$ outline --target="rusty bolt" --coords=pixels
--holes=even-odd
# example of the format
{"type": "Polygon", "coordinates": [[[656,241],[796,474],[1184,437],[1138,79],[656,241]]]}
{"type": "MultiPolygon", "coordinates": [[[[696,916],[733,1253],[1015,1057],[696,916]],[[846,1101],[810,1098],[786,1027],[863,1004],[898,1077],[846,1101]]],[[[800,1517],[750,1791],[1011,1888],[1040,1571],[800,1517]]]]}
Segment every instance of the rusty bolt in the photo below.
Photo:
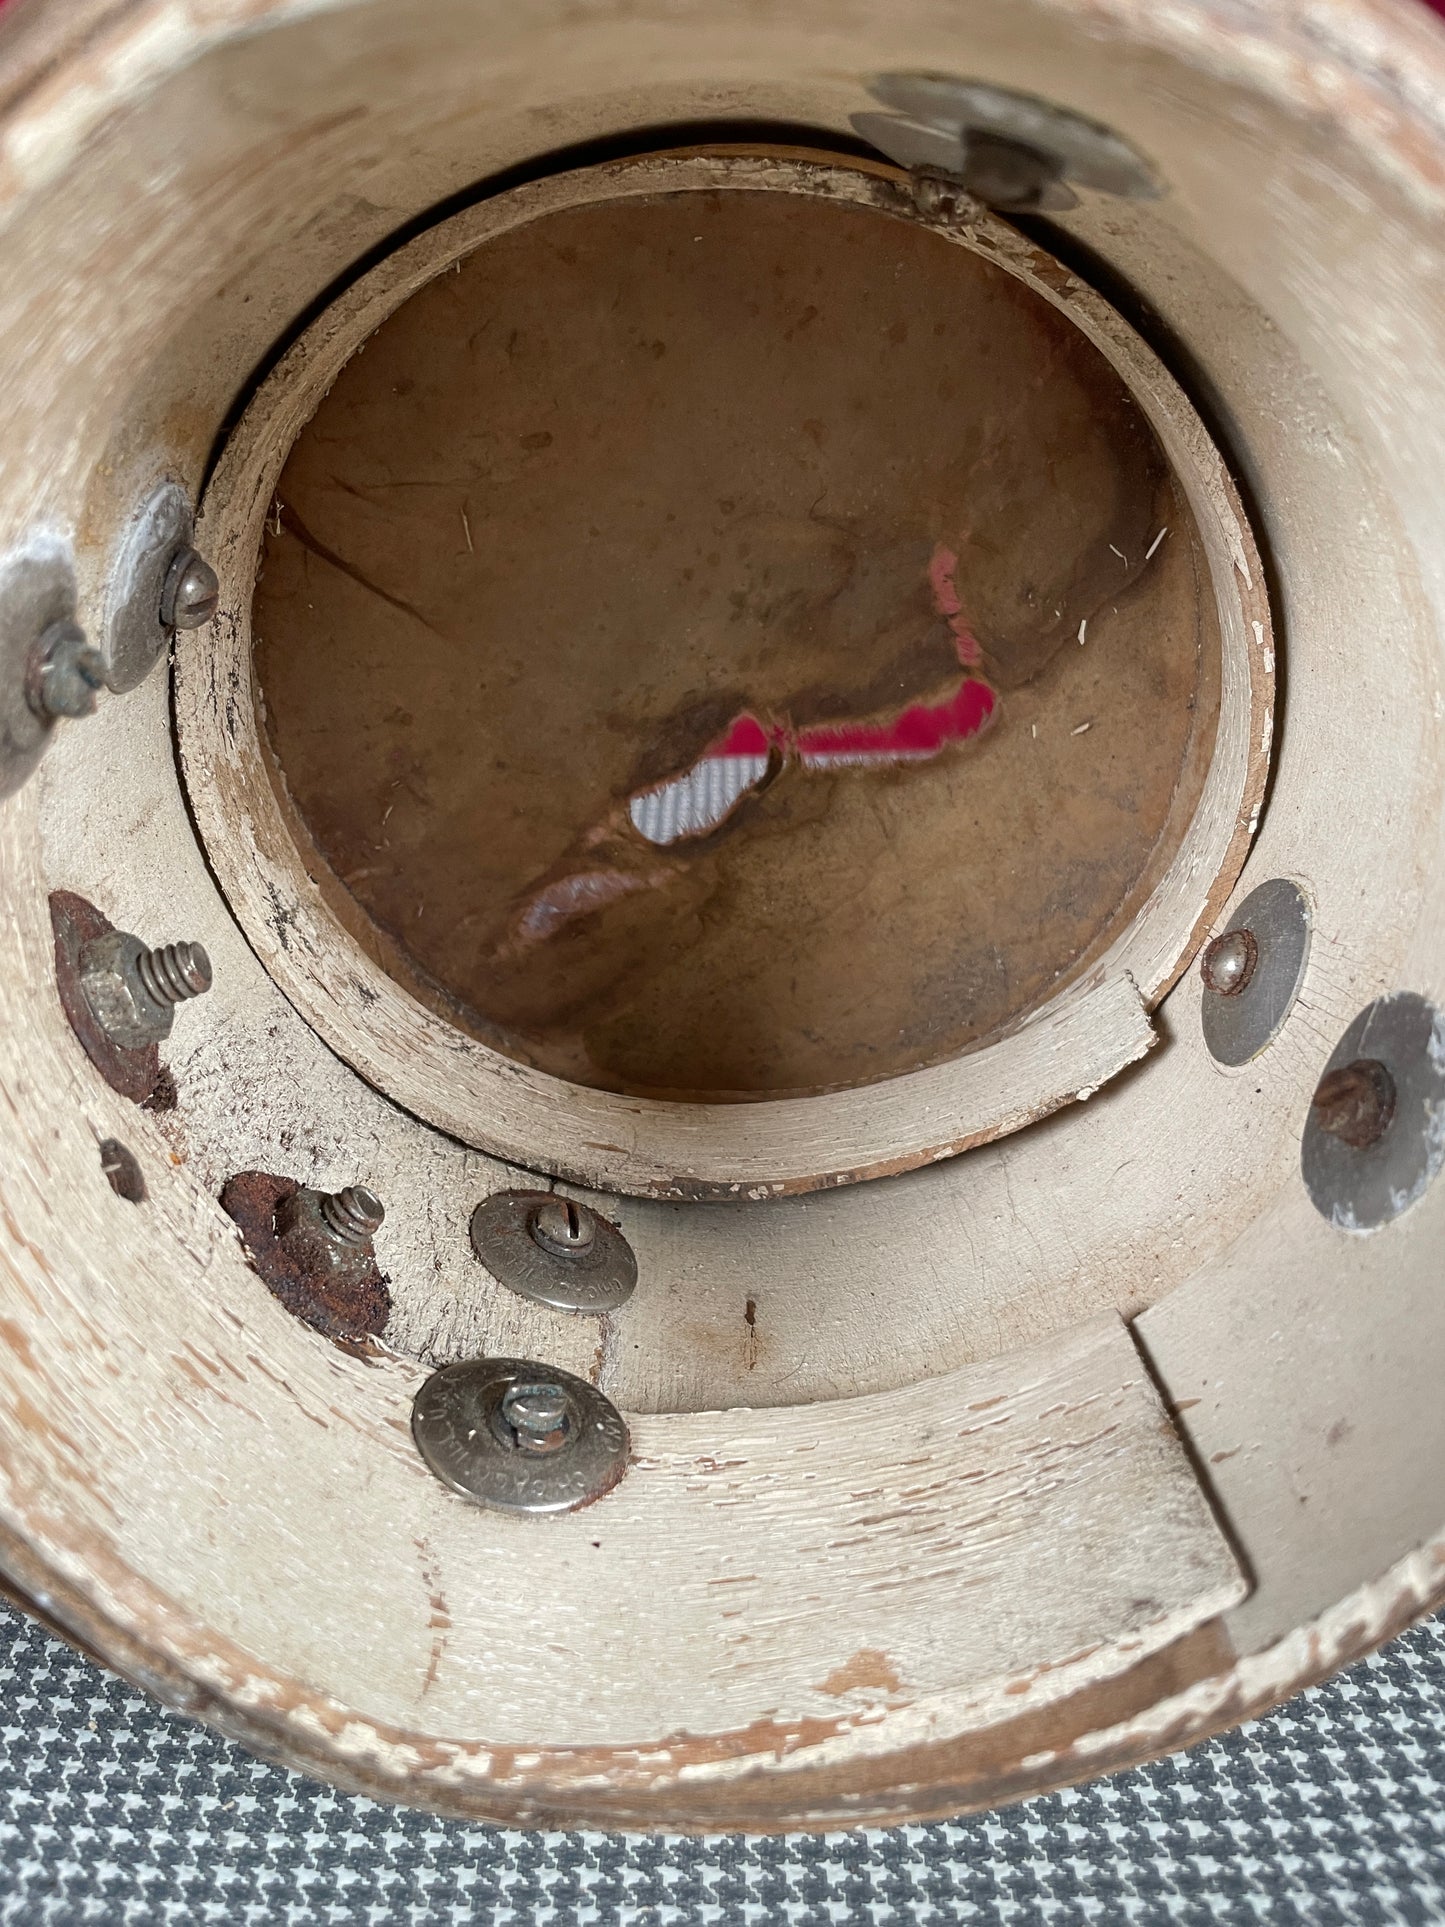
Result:
{"type": "Polygon", "coordinates": [[[596,1241],[596,1220],[590,1209],[560,1197],[552,1197],[538,1207],[531,1219],[530,1229],[534,1242],[553,1255],[567,1257],[579,1255],[590,1250],[596,1241]]]}
{"type": "Polygon", "coordinates": [[[1206,947],[1201,963],[1201,975],[1206,989],[1219,996],[1237,996],[1249,985],[1258,961],[1258,945],[1252,931],[1245,927],[1228,931],[1215,939],[1206,947]]]}
{"type": "Polygon", "coordinates": [[[1316,1088],[1312,1103],[1318,1127],[1356,1150],[1363,1150],[1380,1141],[1389,1126],[1396,1108],[1396,1086],[1387,1066],[1377,1059],[1359,1059],[1327,1073],[1316,1088]]]}
{"type": "Polygon", "coordinates": [[[162,627],[166,629],[191,629],[201,627],[215,616],[219,601],[219,579],[210,564],[193,548],[185,546],[177,551],[168,568],[162,589],[159,614],[162,627]]]}
{"type": "Polygon", "coordinates": [[[131,933],[112,931],[84,945],[79,957],[79,976],[84,995],[96,1019],[111,1041],[122,1048],[139,1050],[164,1039],[171,1031],[174,1004],[205,993],[212,984],[212,969],[205,949],[196,943],[178,943],[151,950],[131,933]]]}
{"type": "Polygon", "coordinates": [[[351,1185],[334,1194],[303,1187],[284,1200],[277,1209],[275,1227],[279,1236],[297,1235],[328,1265],[368,1251],[375,1232],[384,1221],[385,1211],[380,1199],[365,1185],[351,1185]]]}
{"type": "Polygon", "coordinates": [[[367,1186],[357,1184],[332,1193],[302,1186],[277,1202],[271,1227],[290,1265],[300,1272],[313,1292],[340,1287],[345,1295],[359,1290],[369,1297],[378,1280],[372,1238],[386,1216],[381,1202],[367,1186]]]}
{"type": "Polygon", "coordinates": [[[556,1451],[565,1443],[570,1426],[571,1412],[566,1392],[556,1384],[521,1382],[509,1386],[501,1402],[501,1418],[521,1449],[540,1454],[556,1451]]]}
{"type": "Polygon", "coordinates": [[[45,629],[30,651],[26,675],[26,699],[34,714],[49,719],[77,719],[95,712],[97,691],[104,682],[104,662],[99,650],[89,643],[82,629],[72,620],[60,620],[45,629]]]}

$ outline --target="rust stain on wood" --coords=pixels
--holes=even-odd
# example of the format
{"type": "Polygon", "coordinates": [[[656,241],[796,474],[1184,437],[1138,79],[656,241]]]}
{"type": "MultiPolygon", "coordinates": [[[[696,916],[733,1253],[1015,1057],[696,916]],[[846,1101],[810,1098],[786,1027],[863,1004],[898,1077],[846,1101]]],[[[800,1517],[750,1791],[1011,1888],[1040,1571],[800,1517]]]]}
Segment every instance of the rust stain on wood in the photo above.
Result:
{"type": "Polygon", "coordinates": [[[152,1044],[137,1050],[114,1044],[95,1018],[80,983],[79,958],[84,945],[116,928],[95,906],[74,892],[59,890],[50,893],[49,908],[53,932],[56,984],[62,1008],[87,1057],[114,1090],[133,1101],[158,1110],[175,1106],[175,1084],[160,1064],[158,1046],[152,1044]]]}
{"type": "Polygon", "coordinates": [[[385,1330],[392,1304],[388,1283],[372,1258],[359,1253],[342,1273],[325,1273],[307,1263],[290,1241],[276,1234],[277,1208],[302,1188],[296,1180],[258,1171],[246,1171],[233,1176],[222,1189],[220,1203],[239,1228],[251,1267],[287,1309],[344,1349],[366,1352],[370,1340],[385,1330]]]}

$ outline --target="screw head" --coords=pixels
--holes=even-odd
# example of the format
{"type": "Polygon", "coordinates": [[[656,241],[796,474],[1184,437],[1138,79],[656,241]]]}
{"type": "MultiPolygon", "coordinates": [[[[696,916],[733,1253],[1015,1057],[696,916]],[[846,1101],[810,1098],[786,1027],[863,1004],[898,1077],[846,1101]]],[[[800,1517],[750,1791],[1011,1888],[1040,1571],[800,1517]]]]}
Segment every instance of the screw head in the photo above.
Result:
{"type": "Polygon", "coordinates": [[[123,1143],[108,1137],[99,1144],[102,1170],[113,1191],[120,1197],[134,1204],[146,1202],[147,1193],[143,1175],[133,1154],[123,1143]]]}
{"type": "Polygon", "coordinates": [[[618,1310],[633,1293],[638,1275],[636,1258],[622,1232],[599,1211],[549,1192],[511,1190],[492,1194],[476,1207],[470,1225],[471,1244],[477,1257],[497,1282],[532,1301],[558,1310],[598,1314],[618,1310]]]}
{"type": "Polygon", "coordinates": [[[481,1505],[516,1513],[561,1513],[592,1503],[609,1491],[626,1472],[629,1443],[626,1425],[613,1403],[591,1383],[546,1363],[510,1358],[473,1358],[440,1368],[422,1385],[413,1405],[412,1426],[414,1441],[432,1473],[453,1491],[481,1505]]]}
{"type": "Polygon", "coordinates": [[[201,627],[213,618],[219,603],[219,579],[210,564],[193,548],[186,546],[178,550],[168,569],[162,591],[159,615],[163,628],[190,629],[201,627]]]}
{"type": "Polygon", "coordinates": [[[1301,991],[1309,958],[1313,918],[1310,904],[1301,887],[1289,878],[1273,878],[1257,886],[1236,906],[1222,936],[1207,946],[1200,961],[1200,974],[1206,994],[1201,997],[1199,1014],[1203,1039],[1211,1058],[1222,1067],[1237,1068],[1253,1060],[1274,1042],[1287,1021],[1301,991]]]}
{"type": "Polygon", "coordinates": [[[1318,1128],[1357,1150],[1364,1150],[1382,1139],[1395,1113],[1397,1098],[1395,1082],[1386,1065],[1378,1059],[1360,1058],[1326,1073],[1316,1088],[1311,1104],[1318,1128]]]}
{"type": "Polygon", "coordinates": [[[27,674],[26,696],[33,711],[41,717],[78,719],[95,712],[97,691],[104,682],[104,663],[99,651],[89,643],[83,631],[74,621],[64,620],[53,623],[41,634],[32,651],[27,674]]]}
{"type": "Polygon", "coordinates": [[[597,1230],[595,1215],[585,1206],[580,1206],[570,1199],[553,1196],[538,1206],[529,1226],[533,1238],[545,1250],[562,1257],[579,1255],[590,1250],[596,1242],[597,1230]]]}
{"type": "Polygon", "coordinates": [[[1247,928],[1235,928],[1216,938],[1206,947],[1201,962],[1201,976],[1207,990],[1219,996],[1235,996],[1244,991],[1252,978],[1258,961],[1258,944],[1253,932],[1247,928]]]}
{"type": "Polygon", "coordinates": [[[559,1449],[565,1444],[571,1417],[570,1402],[560,1384],[541,1382],[523,1383],[511,1385],[504,1394],[499,1410],[504,1426],[512,1433],[519,1448],[534,1453],[546,1453],[559,1449]]]}
{"type": "Polygon", "coordinates": [[[1413,992],[1400,991],[1374,1000],[1356,1015],[1327,1061],[1305,1117],[1301,1141],[1301,1173],[1313,1204],[1334,1228],[1353,1234],[1371,1233],[1412,1208],[1445,1168],[1445,1135],[1438,1126],[1445,1115],[1445,1011],[1413,992]]]}

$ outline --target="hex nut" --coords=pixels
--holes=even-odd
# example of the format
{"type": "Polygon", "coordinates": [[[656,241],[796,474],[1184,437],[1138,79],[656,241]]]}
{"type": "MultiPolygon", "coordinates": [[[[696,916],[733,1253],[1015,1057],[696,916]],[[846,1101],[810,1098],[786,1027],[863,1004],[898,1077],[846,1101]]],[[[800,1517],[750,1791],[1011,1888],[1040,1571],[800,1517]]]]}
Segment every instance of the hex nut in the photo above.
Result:
{"type": "Polygon", "coordinates": [[[102,657],[76,622],[66,619],[50,625],[36,643],[27,668],[27,699],[36,716],[46,719],[80,719],[96,711],[96,691],[104,685],[104,665],[102,657]]]}
{"type": "Polygon", "coordinates": [[[171,1032],[174,1004],[207,991],[212,979],[210,960],[200,944],[182,943],[151,949],[131,933],[114,930],[87,943],[78,957],[81,989],[95,1018],[111,1041],[123,1048],[139,1050],[163,1040],[171,1032]]]}
{"type": "Polygon", "coordinates": [[[158,1005],[144,985],[137,967],[146,946],[133,934],[115,931],[86,945],[80,960],[80,978],[85,997],[99,1024],[114,1042],[127,1049],[142,1049],[169,1036],[174,1013],[170,1005],[158,1005]]]}
{"type": "Polygon", "coordinates": [[[324,1193],[299,1185],[293,1178],[251,1169],[233,1174],[220,1189],[220,1207],[237,1224],[251,1268],[285,1309],[352,1355],[365,1351],[386,1328],[393,1306],[388,1280],[380,1270],[370,1246],[339,1241],[319,1210],[324,1193]]]}

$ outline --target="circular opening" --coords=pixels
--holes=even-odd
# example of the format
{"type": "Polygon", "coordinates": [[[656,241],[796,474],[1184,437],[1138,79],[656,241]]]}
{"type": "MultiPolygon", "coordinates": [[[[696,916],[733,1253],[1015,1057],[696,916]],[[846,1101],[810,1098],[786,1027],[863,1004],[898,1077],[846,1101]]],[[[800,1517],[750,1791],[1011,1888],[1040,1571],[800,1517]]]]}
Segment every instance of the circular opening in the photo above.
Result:
{"type": "Polygon", "coordinates": [[[335,915],[411,994],[508,1058],[610,1092],[714,1101],[840,1090],[939,1063],[1009,1029],[1105,951],[1159,885],[1195,813],[1215,740],[1221,669],[1215,597],[1193,513],[1140,406],[1098,347],[1038,290],[934,227],[818,192],[727,192],[725,170],[709,192],[592,193],[493,235],[398,306],[345,366],[288,454],[268,516],[253,611],[256,681],[278,788],[335,915]]]}
{"type": "Polygon", "coordinates": [[[267,379],[226,444],[197,525],[222,587],[209,653],[177,652],[176,718],[188,790],[210,859],[251,942],[297,1009],[371,1083],[468,1144],[594,1188],[675,1197],[760,1197],[901,1171],[986,1142],[1091,1093],[1156,1042],[1148,1018],[1228,897],[1257,819],[1271,738],[1272,647],[1259,561],[1218,454],[1169,375],[1114,311],[1058,262],[983,210],[921,212],[896,169],[734,152],[657,155],[527,183],[441,222],[375,266],[316,320],[267,379]]]}
{"type": "MultiPolygon", "coordinates": [[[[1430,133],[1364,10],[1324,48],[1305,19],[1224,36],[1202,9],[1159,9],[1136,47],[1137,9],[973,10],[951,49],[943,9],[740,13],[670,38],[591,9],[563,36],[550,14],[479,59],[474,11],[382,9],[277,10],[162,43],[139,13],[128,43],[86,41],[87,113],[57,122],[54,85],[31,88],[17,134],[41,161],[16,182],[12,340],[31,369],[9,482],[17,527],[62,514],[92,550],[119,527],[87,513],[145,460],[242,376],[250,342],[334,269],[337,251],[497,152],[689,86],[700,103],[727,89],[842,118],[855,77],[914,46],[1065,90],[1156,150],[1173,197],[1156,211],[1083,207],[1080,227],[1181,332],[1250,453],[1292,617],[1292,719],[1257,876],[1301,874],[1320,920],[1316,980],[1277,1050],[1246,1077],[1220,1077],[1198,1034],[1196,979],[1183,986],[1161,1061],[1079,1130],[1028,1132],[1000,1154],[823,1202],[708,1212],[624,1206],[651,1241],[637,1304],[607,1329],[478,1291],[481,1355],[539,1355],[597,1376],[637,1424],[636,1463],[613,1506],[573,1520],[575,1554],[450,1503],[406,1449],[407,1362],[344,1357],[274,1312],[206,1203],[231,1145],[271,1145],[328,1185],[372,1175],[387,1197],[399,1281],[466,1299],[465,1209],[497,1176],[344,1072],[303,1026],[327,995],[346,1019],[323,1030],[386,1091],[428,1095],[358,1044],[368,998],[416,1065],[400,991],[308,923],[303,867],[240,778],[251,710],[249,613],[262,518],[301,420],[376,318],[324,316],[309,391],[298,359],[251,416],[276,430],[257,465],[228,449],[202,519],[227,590],[213,633],[177,647],[177,715],[196,817],[249,940],[297,1009],[260,981],[197,860],[173,787],[158,685],[56,737],[40,782],[10,805],[8,1025],[6,1374],[10,1425],[6,1549],[9,1574],[119,1660],[298,1759],[492,1818],[579,1812],[593,1824],[772,1825],[913,1817],[1186,1735],[1355,1650],[1433,1591],[1437,1388],[1422,1339],[1439,1304],[1426,1212],[1346,1249],[1300,1183],[1299,1129],[1339,1022],[1403,976],[1439,993],[1438,725],[1431,734],[1429,402],[1430,133]],[[1156,1468],[1175,1419],[1259,1585],[1256,1600],[1146,1653],[1126,1638],[1116,1678],[1091,1587],[1100,1541],[1075,1501],[1091,1441],[1127,1545],[1184,1553],[1177,1511],[1146,1533],[1106,1379],[1086,1398],[1013,1348],[1170,1292],[1139,1333],[1159,1394],[1140,1447],[1156,1468]],[[60,1025],[48,963],[44,889],[90,879],[214,947],[221,995],[177,1016],[178,1110],[133,1116],[154,1202],[122,1214],[96,1165],[95,1129],[123,1129],[60,1025]],[[971,1581],[997,1578],[1002,1537],[975,1461],[1003,1431],[995,1392],[1028,1401],[1057,1526],[1025,1506],[996,1611],[971,1581]],[[566,1629],[549,1644],[494,1586],[498,1570],[566,1629]],[[821,1545],[831,1583],[799,1602],[798,1567],[821,1545]],[[352,1534],[359,1477],[369,1538],[352,1558],[327,1521],[352,1534]],[[993,1387],[964,1389],[956,1369],[992,1358],[993,1387]],[[932,1475],[919,1456],[965,1437],[966,1451],[932,1475]],[[1001,1633],[1007,1695],[977,1639],[1001,1633]],[[644,1657],[635,1682],[615,1678],[628,1644],[644,1657]],[[1372,645],[1363,712],[1358,638],[1372,645]]],[[[1139,986],[1153,1002],[1230,865],[1214,842],[1139,986]]],[[[1230,564],[1199,494],[1227,651],[1215,770],[1264,720],[1231,709],[1230,564]]],[[[602,1097],[505,1065],[602,1140],[602,1097]]],[[[962,1060],[990,1076],[1054,1016],[962,1060]]],[[[1115,1569],[1113,1594],[1157,1611],[1155,1581],[1115,1569]]],[[[455,1032],[439,1061],[466,1069],[484,1048],[455,1032]]],[[[923,1071],[847,1094],[879,1107],[923,1071]]],[[[727,1107],[742,1129],[766,1129],[768,1102],[727,1107]]],[[[1151,412],[1186,489],[1196,473],[1151,412]]]]}

